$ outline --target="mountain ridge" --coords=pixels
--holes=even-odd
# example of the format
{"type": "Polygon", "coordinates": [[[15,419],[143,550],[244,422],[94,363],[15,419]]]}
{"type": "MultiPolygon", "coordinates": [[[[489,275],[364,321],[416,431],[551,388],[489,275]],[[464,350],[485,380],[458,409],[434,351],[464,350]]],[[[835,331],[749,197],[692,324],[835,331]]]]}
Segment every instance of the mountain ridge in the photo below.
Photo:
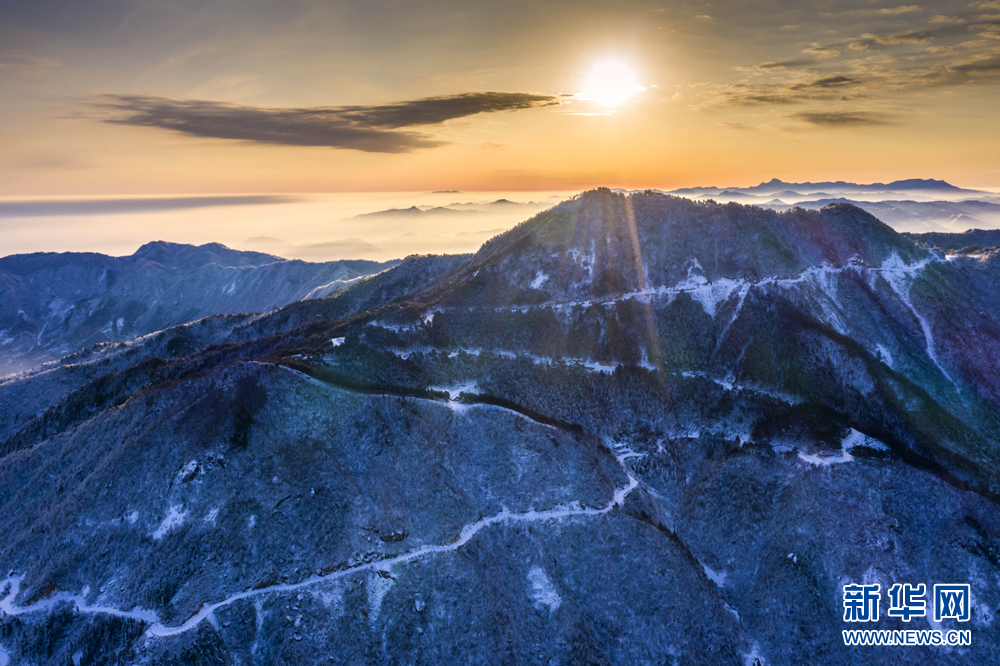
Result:
{"type": "Polygon", "coordinates": [[[754,185],[743,187],[734,186],[722,187],[715,186],[699,187],[689,187],[672,190],[665,193],[681,196],[774,197],[784,198],[818,194],[834,197],[846,194],[864,194],[870,196],[876,195],[883,199],[893,197],[908,193],[912,196],[934,196],[950,198],[961,196],[981,196],[993,194],[986,191],[962,188],[942,180],[934,179],[910,179],[898,180],[887,183],[858,183],[846,181],[798,182],[787,182],[777,178],[754,185]]]}
{"type": "Polygon", "coordinates": [[[349,281],[393,265],[397,262],[342,261],[313,264],[299,260],[289,260],[263,253],[236,251],[216,242],[197,246],[156,241],[145,244],[131,255],[113,257],[96,253],[39,253],[12,255],[0,259],[0,344],[5,346],[0,372],[23,369],[97,342],[121,340],[153,332],[208,315],[266,310],[306,297],[317,297],[347,285],[349,281]]]}
{"type": "Polygon", "coordinates": [[[792,182],[787,182],[775,178],[751,188],[744,188],[749,190],[779,187],[792,189],[799,188],[855,188],[867,190],[892,190],[896,189],[909,190],[920,190],[924,189],[943,190],[962,192],[975,192],[975,190],[968,190],[954,186],[943,180],[918,178],[898,180],[887,183],[875,183],[863,184],[844,181],[802,182],[798,183],[792,182]]]}

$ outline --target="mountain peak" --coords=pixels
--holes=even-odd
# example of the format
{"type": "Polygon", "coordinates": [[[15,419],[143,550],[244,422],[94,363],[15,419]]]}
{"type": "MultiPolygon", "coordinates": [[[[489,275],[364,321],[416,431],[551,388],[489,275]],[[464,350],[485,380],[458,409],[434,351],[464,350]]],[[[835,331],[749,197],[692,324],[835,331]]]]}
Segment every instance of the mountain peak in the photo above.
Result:
{"type": "MultiPolygon", "coordinates": [[[[552,276],[549,286],[554,298],[574,299],[674,285],[685,281],[692,263],[699,265],[706,281],[760,279],[798,274],[809,268],[828,264],[841,267],[855,260],[876,266],[896,255],[906,263],[924,256],[924,251],[867,212],[849,203],[836,202],[820,210],[793,209],[783,213],[755,206],[698,201],[652,192],[621,194],[602,188],[581,193],[575,198],[537,216],[485,244],[470,264],[470,271],[485,268],[497,269],[513,286],[539,274],[552,276]]],[[[503,298],[511,297],[505,288],[503,298]]]]}
{"type": "Polygon", "coordinates": [[[132,256],[138,258],[166,265],[192,265],[214,263],[235,267],[242,266],[255,266],[277,262],[288,261],[282,258],[259,252],[234,250],[225,245],[215,242],[199,245],[187,244],[164,241],[152,241],[141,246],[132,256]]]}
{"type": "Polygon", "coordinates": [[[931,179],[906,179],[894,181],[884,185],[890,189],[930,189],[963,191],[959,188],[943,180],[931,179]]]}

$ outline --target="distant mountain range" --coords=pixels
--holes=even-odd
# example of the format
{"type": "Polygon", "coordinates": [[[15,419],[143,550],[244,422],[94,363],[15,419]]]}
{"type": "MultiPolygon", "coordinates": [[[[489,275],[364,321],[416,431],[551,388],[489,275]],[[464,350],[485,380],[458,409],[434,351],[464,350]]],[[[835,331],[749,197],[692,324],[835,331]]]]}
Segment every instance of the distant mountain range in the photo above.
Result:
{"type": "Polygon", "coordinates": [[[1000,227],[1000,204],[986,201],[970,200],[953,202],[949,201],[922,202],[889,200],[885,201],[859,201],[840,197],[803,201],[793,205],[781,203],[769,203],[761,205],[781,212],[797,206],[803,208],[818,209],[831,204],[844,203],[855,205],[872,214],[899,231],[919,233],[934,230],[964,231],[971,228],[1000,227]]]}
{"type": "Polygon", "coordinates": [[[951,196],[965,196],[989,194],[985,192],[960,188],[942,180],[928,179],[913,179],[899,180],[888,183],[878,183],[862,184],[843,181],[809,182],[786,182],[775,178],[752,187],[705,187],[687,188],[671,191],[669,193],[684,196],[727,192],[748,195],[776,196],[780,193],[789,192],[807,194],[823,191],[843,193],[878,192],[913,192],[933,194],[945,194],[951,196]]]}
{"type": "MultiPolygon", "coordinates": [[[[624,194],[601,189],[582,193],[492,239],[471,256],[415,256],[321,299],[299,300],[265,314],[211,317],[125,342],[95,346],[19,376],[0,379],[0,563],[0,643],[15,663],[244,664],[388,663],[413,664],[835,664],[1000,663],[1000,577],[1000,251],[991,232],[905,236],[852,203],[785,210],[693,200],[650,191],[624,194]],[[877,630],[969,629],[973,640],[963,648],[862,648],[844,645],[844,584],[879,584],[883,603],[877,630]],[[970,617],[904,621],[885,612],[892,584],[927,583],[941,583],[970,585],[970,617]]],[[[121,283],[147,285],[93,258],[94,267],[16,273],[36,293],[68,299],[78,282],[104,294],[121,283]]],[[[264,258],[233,256],[215,247],[208,275],[184,284],[184,294],[203,290],[218,310],[236,272],[267,270],[264,258]]],[[[134,258],[142,275],[203,275],[205,259],[134,258]]],[[[304,293],[271,276],[251,281],[246,304],[267,304],[304,293]]]]}
{"type": "Polygon", "coordinates": [[[458,202],[446,206],[424,207],[413,206],[406,208],[389,209],[356,215],[353,219],[391,220],[420,218],[425,219],[446,216],[520,212],[536,212],[548,206],[547,204],[531,202],[515,202],[505,199],[501,199],[486,203],[458,202]]]}
{"type": "Polygon", "coordinates": [[[311,261],[340,260],[351,258],[375,259],[424,253],[466,253],[474,251],[484,242],[533,214],[552,205],[531,201],[517,202],[506,199],[488,201],[459,201],[443,206],[413,206],[373,211],[338,220],[329,233],[340,233],[344,236],[321,242],[295,243],[268,236],[250,237],[242,244],[241,248],[311,261]]]}
{"type": "Polygon", "coordinates": [[[354,219],[392,220],[416,218],[428,218],[446,215],[454,215],[485,214],[480,210],[463,211],[445,207],[438,207],[422,208],[415,206],[402,209],[390,209],[357,215],[354,219]]]}
{"type": "Polygon", "coordinates": [[[782,212],[797,207],[816,209],[835,203],[847,203],[855,205],[873,214],[899,231],[917,233],[933,231],[952,232],[977,227],[1000,227],[1000,199],[991,193],[960,188],[941,180],[923,179],[900,180],[887,183],[858,184],[843,181],[791,183],[774,179],[756,186],[720,188],[711,187],[674,190],[668,193],[697,199],[757,205],[782,212]]]}
{"type": "Polygon", "coordinates": [[[838,191],[856,191],[860,192],[885,191],[921,191],[950,192],[961,194],[979,193],[978,191],[959,188],[942,180],[928,179],[910,179],[893,181],[889,183],[882,183],[860,184],[843,181],[788,183],[775,178],[770,181],[748,189],[752,191],[770,191],[776,189],[786,189],[810,192],[826,189],[838,191]]]}
{"type": "Polygon", "coordinates": [[[145,244],[131,256],[114,257],[93,253],[41,253],[7,256],[0,259],[0,375],[29,367],[99,342],[127,340],[211,315],[270,311],[300,299],[320,297],[341,289],[356,279],[393,266],[396,262],[346,261],[315,263],[283,259],[269,254],[236,251],[219,244],[196,246],[162,242],[145,244]]]}

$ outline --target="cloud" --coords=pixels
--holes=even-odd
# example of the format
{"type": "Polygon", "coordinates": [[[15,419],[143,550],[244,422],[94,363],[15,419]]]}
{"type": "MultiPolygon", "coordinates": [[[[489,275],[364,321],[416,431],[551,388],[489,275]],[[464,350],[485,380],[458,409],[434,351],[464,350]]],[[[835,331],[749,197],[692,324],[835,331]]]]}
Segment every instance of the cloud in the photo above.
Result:
{"type": "Polygon", "coordinates": [[[319,146],[385,153],[401,153],[438,146],[444,143],[425,134],[404,129],[441,124],[449,120],[480,114],[535,108],[560,104],[561,96],[520,93],[484,92],[434,97],[382,105],[296,108],[275,108],[240,105],[214,101],[178,100],[162,97],[135,95],[103,95],[92,100],[91,105],[102,114],[101,120],[108,123],[166,129],[193,136],[295,146],[319,146]]]}
{"type": "Polygon", "coordinates": [[[841,52],[837,49],[833,47],[817,45],[811,47],[803,50],[804,53],[808,53],[819,58],[830,58],[839,56],[841,52]]]}
{"type": "Polygon", "coordinates": [[[0,72],[11,72],[21,75],[31,77],[37,77],[45,75],[61,67],[61,63],[54,59],[20,55],[14,55],[0,61],[0,72]]]}
{"type": "Polygon", "coordinates": [[[289,256],[309,261],[327,261],[343,259],[381,259],[387,254],[383,248],[356,238],[347,238],[338,240],[296,247],[288,251],[289,256]]]}
{"type": "Polygon", "coordinates": [[[820,78],[808,83],[797,84],[792,86],[790,90],[830,89],[847,87],[860,84],[861,80],[854,78],[840,75],[826,77],[820,78]]]}
{"type": "Polygon", "coordinates": [[[909,32],[876,38],[877,43],[885,45],[913,44],[924,43],[934,38],[926,32],[909,32]]]}
{"type": "Polygon", "coordinates": [[[722,95],[720,102],[723,106],[749,106],[779,104],[793,104],[798,102],[799,100],[792,96],[786,94],[782,91],[771,93],[759,93],[739,91],[728,91],[722,95]]]}
{"type": "Polygon", "coordinates": [[[47,199],[20,201],[0,201],[0,217],[43,217],[124,214],[138,212],[170,210],[224,206],[236,206],[289,203],[298,200],[294,197],[273,195],[241,195],[231,196],[174,197],[158,198],[122,198],[70,200],[62,199],[47,199]]]}
{"type": "MultiPolygon", "coordinates": [[[[975,95],[974,87],[1000,86],[1000,19],[992,19],[993,8],[1000,8],[1000,0],[979,3],[957,0],[930,5],[878,2],[853,3],[868,8],[844,9],[824,17],[824,32],[796,32],[804,41],[797,59],[780,61],[778,39],[773,51],[758,52],[757,59],[733,67],[738,77],[736,81],[701,82],[681,91],[691,109],[734,108],[789,118],[788,114],[801,110],[805,115],[795,117],[805,126],[847,127],[904,122],[904,115],[853,112],[824,114],[819,111],[864,108],[879,109],[879,102],[892,99],[895,105],[909,96],[942,89],[958,92],[960,87],[975,95]],[[820,41],[823,34],[840,34],[841,40],[820,41]],[[979,16],[988,11],[990,17],[979,16]]],[[[806,26],[789,21],[773,25],[799,30],[806,26]]]]}
{"type": "Polygon", "coordinates": [[[730,107],[772,105],[783,105],[832,100],[841,97],[847,88],[862,87],[867,85],[867,78],[837,74],[816,78],[815,73],[807,70],[798,70],[788,73],[792,75],[781,82],[741,83],[703,92],[701,97],[716,105],[730,107]]]}
{"type": "Polygon", "coordinates": [[[798,59],[778,62],[774,61],[764,62],[756,65],[748,66],[740,66],[733,68],[738,71],[761,72],[786,69],[787,68],[797,68],[812,64],[816,61],[812,59],[798,59]]]}
{"type": "Polygon", "coordinates": [[[448,120],[484,113],[527,109],[558,104],[559,100],[557,96],[520,93],[483,92],[436,97],[385,105],[368,106],[339,107],[343,117],[364,126],[396,129],[405,127],[440,124],[448,120]]]}
{"type": "Polygon", "coordinates": [[[983,57],[956,63],[949,65],[948,70],[954,72],[973,75],[980,74],[1000,74],[1000,55],[995,55],[991,57],[983,57]]]}
{"type": "Polygon", "coordinates": [[[827,127],[853,127],[892,124],[892,120],[883,114],[864,112],[799,112],[789,116],[812,125],[827,127]]]}

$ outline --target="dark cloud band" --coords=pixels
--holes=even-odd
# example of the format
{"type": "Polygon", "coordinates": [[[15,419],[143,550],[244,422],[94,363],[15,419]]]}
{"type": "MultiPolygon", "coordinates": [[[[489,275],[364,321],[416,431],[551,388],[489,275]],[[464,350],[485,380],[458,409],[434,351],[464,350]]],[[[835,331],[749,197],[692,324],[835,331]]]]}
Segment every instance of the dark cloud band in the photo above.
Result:
{"type": "Polygon", "coordinates": [[[0,218],[11,217],[41,217],[124,214],[132,213],[210,207],[259,205],[288,203],[296,201],[295,197],[272,195],[239,195],[233,196],[172,197],[160,198],[122,198],[68,200],[64,199],[47,199],[20,201],[0,201],[0,218]]]}
{"type": "Polygon", "coordinates": [[[437,146],[443,143],[423,133],[405,129],[440,124],[449,120],[485,113],[528,109],[560,104],[560,97],[525,93],[483,92],[434,97],[383,105],[298,108],[274,108],[238,105],[212,101],[178,100],[163,97],[132,95],[103,95],[93,100],[90,105],[101,111],[106,123],[161,128],[194,136],[296,146],[317,146],[351,149],[368,152],[399,153],[437,146]]]}
{"type": "Polygon", "coordinates": [[[892,119],[884,114],[861,112],[798,112],[791,117],[815,126],[832,127],[855,127],[893,124],[892,119]]]}

